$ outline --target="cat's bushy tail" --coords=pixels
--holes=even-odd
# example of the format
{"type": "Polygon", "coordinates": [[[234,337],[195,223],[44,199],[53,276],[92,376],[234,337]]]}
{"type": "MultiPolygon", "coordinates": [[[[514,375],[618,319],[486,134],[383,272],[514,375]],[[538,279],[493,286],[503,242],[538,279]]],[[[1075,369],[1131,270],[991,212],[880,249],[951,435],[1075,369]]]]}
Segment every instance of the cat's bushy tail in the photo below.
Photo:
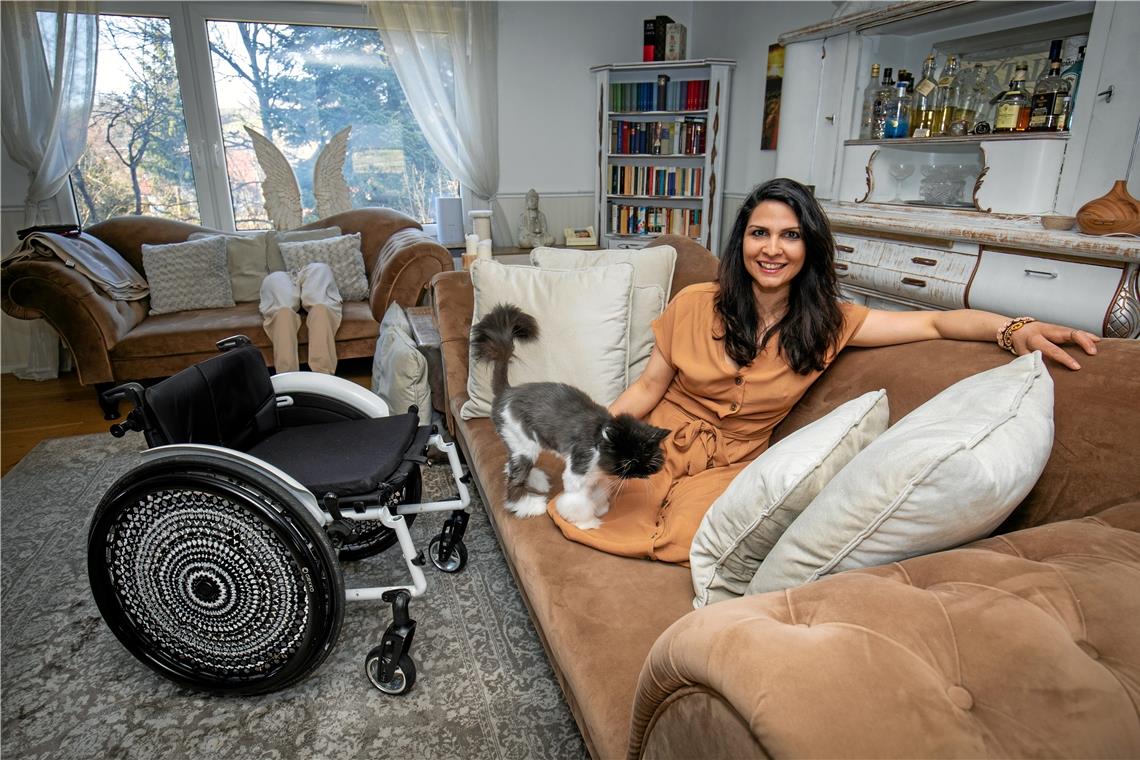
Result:
{"type": "Polygon", "coordinates": [[[516,340],[527,341],[536,339],[539,334],[538,324],[534,317],[524,312],[517,306],[505,303],[497,305],[473,327],[470,341],[473,357],[479,361],[488,361],[493,364],[492,391],[496,397],[508,386],[507,376],[509,363],[514,353],[516,340]]]}

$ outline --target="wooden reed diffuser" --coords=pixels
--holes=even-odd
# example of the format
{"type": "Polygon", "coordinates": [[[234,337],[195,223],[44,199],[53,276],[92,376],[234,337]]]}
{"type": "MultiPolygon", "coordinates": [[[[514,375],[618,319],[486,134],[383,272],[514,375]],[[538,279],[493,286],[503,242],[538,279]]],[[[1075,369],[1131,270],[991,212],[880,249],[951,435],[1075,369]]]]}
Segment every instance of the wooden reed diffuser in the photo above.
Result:
{"type": "Polygon", "coordinates": [[[1076,218],[1078,227],[1083,233],[1100,235],[1118,233],[1140,235],[1140,201],[1129,194],[1125,180],[1117,180],[1110,191],[1103,196],[1090,201],[1082,206],[1077,213],[1076,218]]]}

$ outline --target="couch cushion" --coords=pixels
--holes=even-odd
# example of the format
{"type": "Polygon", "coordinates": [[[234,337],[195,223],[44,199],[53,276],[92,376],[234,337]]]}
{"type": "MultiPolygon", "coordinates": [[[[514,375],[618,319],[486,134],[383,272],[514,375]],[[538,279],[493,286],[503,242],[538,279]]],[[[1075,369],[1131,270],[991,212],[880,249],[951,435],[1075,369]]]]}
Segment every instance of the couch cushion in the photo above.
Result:
{"type": "Polygon", "coordinates": [[[705,514],[694,537],[690,555],[690,565],[695,596],[692,604],[697,607],[743,595],[761,563],[784,532],[836,474],[854,457],[887,429],[888,407],[886,393],[882,390],[865,394],[842,405],[824,417],[797,431],[768,449],[741,471],[705,514]]]}
{"type": "Polygon", "coordinates": [[[749,594],[782,589],[847,569],[878,565],[963,544],[990,534],[1027,494],[1045,467],[1053,441],[1053,384],[1038,351],[956,383],[911,413],[859,453],[823,490],[775,544],[748,587],[749,594]]]}
{"type": "MultiPolygon", "coordinates": [[[[605,405],[617,398],[627,385],[628,336],[633,267],[626,263],[574,271],[544,270],[526,266],[505,266],[492,260],[480,260],[472,267],[471,276],[475,292],[473,323],[501,303],[512,303],[536,318],[540,333],[537,340],[517,344],[508,374],[511,385],[541,381],[573,382],[598,403],[605,405]]],[[[466,418],[490,415],[492,399],[490,362],[472,362],[468,383],[469,399],[461,411],[466,418]]]]}
{"type": "Polygon", "coordinates": [[[281,243],[322,240],[340,236],[343,232],[339,226],[330,226],[311,229],[300,229],[288,231],[270,231],[267,240],[267,261],[270,271],[283,271],[287,269],[280,247],[281,243]]]}
{"type": "Polygon", "coordinates": [[[420,423],[426,425],[431,422],[432,402],[427,359],[416,346],[408,319],[402,306],[392,303],[381,322],[372,367],[371,390],[386,401],[393,412],[402,414],[412,405],[417,406],[420,423]]]}
{"type": "MultiPolygon", "coordinates": [[[[220,235],[225,240],[228,269],[234,301],[238,303],[258,301],[260,297],[260,285],[269,272],[267,261],[267,248],[270,231],[220,235]]],[[[188,239],[195,240],[216,236],[212,233],[192,233],[188,239]]]]}
{"type": "Polygon", "coordinates": [[[360,246],[361,237],[359,233],[317,240],[298,242],[279,242],[279,249],[289,271],[298,271],[310,263],[324,263],[330,267],[340,295],[344,301],[359,301],[368,298],[368,282],[360,246]]]}
{"type": "Polygon", "coordinates": [[[234,301],[229,277],[224,237],[216,236],[193,241],[158,245],[143,244],[142,249],[144,272],[150,291],[150,315],[156,315],[190,310],[233,307],[234,301]]]}

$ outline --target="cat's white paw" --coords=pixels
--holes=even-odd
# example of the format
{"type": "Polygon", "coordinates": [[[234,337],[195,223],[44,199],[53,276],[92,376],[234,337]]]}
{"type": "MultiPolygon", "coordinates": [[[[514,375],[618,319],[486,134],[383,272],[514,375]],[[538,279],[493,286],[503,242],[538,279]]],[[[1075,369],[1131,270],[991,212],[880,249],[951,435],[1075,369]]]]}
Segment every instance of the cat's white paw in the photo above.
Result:
{"type": "Polygon", "coordinates": [[[601,522],[596,515],[597,506],[586,491],[565,491],[557,497],[555,504],[558,511],[563,518],[584,530],[600,527],[601,522]]]}
{"type": "Polygon", "coordinates": [[[530,473],[526,482],[529,488],[538,493],[547,494],[550,490],[550,482],[546,473],[542,470],[535,467],[530,473]]]}
{"type": "Polygon", "coordinates": [[[538,516],[546,513],[547,509],[547,501],[545,497],[538,494],[528,493],[516,501],[507,501],[505,505],[506,509],[521,518],[538,516]]]}
{"type": "Polygon", "coordinates": [[[573,523],[581,530],[590,530],[598,528],[602,525],[602,521],[596,517],[587,520],[573,523]]]}

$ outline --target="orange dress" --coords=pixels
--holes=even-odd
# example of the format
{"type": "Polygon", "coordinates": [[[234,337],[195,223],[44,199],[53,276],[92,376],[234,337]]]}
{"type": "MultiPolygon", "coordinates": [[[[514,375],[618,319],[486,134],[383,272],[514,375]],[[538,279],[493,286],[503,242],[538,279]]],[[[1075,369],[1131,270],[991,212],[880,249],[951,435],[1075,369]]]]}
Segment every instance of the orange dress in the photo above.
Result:
{"type": "MultiPolygon", "coordinates": [[[[713,306],[717,283],[700,283],[681,290],[653,325],[658,350],[676,373],[661,402],[645,417],[649,423],[672,431],[663,443],[666,461],[662,470],[650,478],[623,480],[600,527],[585,531],[562,519],[551,500],[547,510],[567,538],[609,553],[688,565],[691,542],[706,511],[732,480],[750,462],[766,450],[772,431],[821,373],[797,374],[777,351],[778,342],[775,335],[749,367],[740,368],[727,356],[723,341],[712,337],[723,332],[713,306]]],[[[844,323],[835,354],[845,346],[861,326],[869,310],[862,306],[842,303],[844,323]]]]}

